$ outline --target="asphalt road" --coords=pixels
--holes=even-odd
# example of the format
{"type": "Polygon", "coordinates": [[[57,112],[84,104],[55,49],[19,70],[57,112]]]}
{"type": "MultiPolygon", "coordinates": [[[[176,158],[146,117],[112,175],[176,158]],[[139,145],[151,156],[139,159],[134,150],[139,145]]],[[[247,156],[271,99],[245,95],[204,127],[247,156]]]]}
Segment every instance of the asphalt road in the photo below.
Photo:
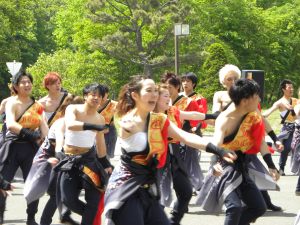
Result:
{"type": "MultiPolygon", "coordinates": [[[[292,175],[289,171],[289,161],[286,170],[286,176],[281,177],[278,183],[281,189],[280,191],[270,191],[270,193],[273,203],[280,206],[285,210],[282,212],[273,212],[269,211],[262,217],[256,221],[255,225],[293,225],[298,211],[300,210],[300,196],[295,196],[295,190],[297,179],[299,177],[292,175]]],[[[7,210],[5,213],[5,224],[14,225],[18,225],[25,224],[26,214],[26,204],[23,195],[23,184],[21,181],[17,181],[13,184],[16,187],[11,197],[8,198],[7,206],[7,210]]],[[[182,222],[182,225],[222,225],[224,221],[224,214],[216,215],[211,215],[201,209],[201,208],[194,205],[195,197],[191,201],[188,214],[186,214],[182,222]]],[[[200,165],[205,172],[209,165],[209,155],[206,153],[202,153],[200,165]]],[[[45,195],[40,201],[39,207],[39,211],[36,217],[38,223],[39,222],[40,216],[48,196],[45,195]]],[[[57,212],[53,219],[53,224],[59,224],[57,212]]],[[[276,152],[273,158],[277,165],[279,154],[276,152]]],[[[74,214],[73,217],[79,220],[79,216],[74,214]]],[[[117,159],[113,159],[113,163],[116,163],[117,159]]],[[[170,209],[166,209],[167,213],[169,213],[170,209]]]]}

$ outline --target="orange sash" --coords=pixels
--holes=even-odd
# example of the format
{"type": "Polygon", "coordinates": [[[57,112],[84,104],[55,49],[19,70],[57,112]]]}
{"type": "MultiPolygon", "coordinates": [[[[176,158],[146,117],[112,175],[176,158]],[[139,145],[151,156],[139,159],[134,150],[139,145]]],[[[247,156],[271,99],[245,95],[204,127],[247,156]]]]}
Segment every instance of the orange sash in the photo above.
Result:
{"type": "Polygon", "coordinates": [[[148,128],[148,133],[149,153],[146,155],[137,155],[132,158],[133,161],[139,164],[146,165],[151,161],[155,155],[158,162],[157,168],[160,168],[164,166],[166,160],[167,152],[167,140],[168,132],[169,120],[168,120],[166,115],[161,113],[151,113],[148,128]]]}
{"type": "Polygon", "coordinates": [[[193,100],[189,98],[184,96],[180,96],[173,104],[173,106],[177,107],[180,110],[185,111],[188,106],[190,103],[191,100],[193,100]]]}
{"type": "Polygon", "coordinates": [[[105,123],[108,125],[112,122],[113,118],[118,102],[111,100],[109,100],[109,103],[105,106],[104,107],[104,108],[98,111],[104,118],[105,119],[105,123]]]}
{"type": "Polygon", "coordinates": [[[43,107],[40,103],[36,102],[35,102],[26,110],[17,122],[24,128],[28,128],[32,130],[34,130],[39,127],[43,118],[42,117],[43,111],[43,107]]]}
{"type": "Polygon", "coordinates": [[[54,122],[58,119],[62,117],[62,112],[60,111],[61,107],[65,101],[68,95],[68,94],[69,93],[65,92],[64,91],[63,96],[60,102],[58,107],[57,108],[53,113],[51,117],[48,119],[47,124],[48,122],[48,127],[50,128],[54,122]]]}
{"type": "MultiPolygon", "coordinates": [[[[167,111],[167,116],[170,122],[174,123],[177,127],[182,128],[182,124],[180,120],[180,112],[175,106],[171,106],[167,111]]],[[[173,139],[172,139],[168,141],[170,142],[168,143],[176,143],[180,141],[173,139]]]]}
{"type": "Polygon", "coordinates": [[[259,152],[260,150],[260,146],[265,134],[264,125],[264,124],[260,115],[259,115],[255,112],[249,112],[241,123],[238,131],[233,140],[222,145],[223,148],[235,151],[241,150],[243,153],[250,154],[255,154],[259,152]]]}
{"type": "MultiPolygon", "coordinates": [[[[290,112],[285,121],[286,122],[291,123],[295,123],[294,122],[296,118],[296,116],[293,116],[290,112]]],[[[291,104],[293,107],[294,109],[294,107],[297,103],[298,99],[294,98],[292,98],[292,104],[291,104]]]]}

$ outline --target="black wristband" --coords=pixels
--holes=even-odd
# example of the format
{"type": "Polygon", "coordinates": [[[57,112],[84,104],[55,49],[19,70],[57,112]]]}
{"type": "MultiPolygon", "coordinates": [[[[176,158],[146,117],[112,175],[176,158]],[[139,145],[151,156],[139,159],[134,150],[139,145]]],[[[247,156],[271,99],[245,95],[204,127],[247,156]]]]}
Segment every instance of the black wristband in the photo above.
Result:
{"type": "Polygon", "coordinates": [[[104,169],[111,167],[113,166],[111,164],[105,155],[104,157],[98,158],[97,157],[98,160],[101,164],[104,169]]]}
{"type": "Polygon", "coordinates": [[[276,135],[274,131],[272,130],[269,132],[268,133],[269,136],[273,141],[275,144],[277,140],[278,142],[279,140],[276,135]]]}
{"type": "Polygon", "coordinates": [[[208,143],[206,147],[206,152],[209,152],[219,156],[220,158],[224,158],[223,157],[226,153],[227,152],[223,149],[216,146],[211,143],[208,143]]]}
{"type": "Polygon", "coordinates": [[[273,169],[275,169],[276,171],[276,169],[275,165],[273,161],[270,153],[268,153],[264,155],[263,158],[268,167],[268,168],[273,169]]]}
{"type": "Polygon", "coordinates": [[[88,123],[84,123],[83,126],[83,130],[94,130],[101,131],[109,127],[106,125],[100,125],[88,123]]]}
{"type": "Polygon", "coordinates": [[[205,116],[204,120],[214,119],[214,120],[219,116],[220,112],[218,111],[214,112],[216,113],[210,114],[205,114],[205,116]]]}

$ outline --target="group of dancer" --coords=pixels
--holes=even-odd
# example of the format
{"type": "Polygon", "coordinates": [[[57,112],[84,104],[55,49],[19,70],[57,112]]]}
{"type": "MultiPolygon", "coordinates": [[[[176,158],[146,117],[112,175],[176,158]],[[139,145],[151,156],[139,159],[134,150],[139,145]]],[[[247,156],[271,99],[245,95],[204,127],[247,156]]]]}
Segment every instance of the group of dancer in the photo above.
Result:
{"type": "MultiPolygon", "coordinates": [[[[260,112],[259,86],[254,80],[240,79],[241,72],[235,65],[225,65],[219,72],[220,81],[227,90],[216,92],[213,101],[213,113],[208,114],[206,98],[194,91],[198,81],[196,74],[190,73],[179,76],[169,72],[163,75],[159,84],[144,76],[134,76],[131,81],[122,87],[117,102],[108,98],[109,90],[107,86],[96,83],[86,85],[83,89],[83,98],[76,97],[62,89],[62,79],[58,73],[50,72],[44,77],[44,86],[49,94],[36,102],[31,96],[33,79],[29,73],[22,71],[13,77],[12,84],[14,95],[3,101],[1,107],[5,112],[0,155],[1,168],[0,175],[0,224],[4,223],[4,214],[7,191],[12,190],[11,182],[18,168],[22,170],[25,183],[24,194],[27,201],[27,225],[37,225],[35,215],[37,211],[39,198],[46,192],[50,195],[40,219],[40,225],[51,224],[55,210],[58,209],[61,223],[78,224],[71,216],[71,211],[81,215],[81,225],[92,225],[101,224],[101,217],[106,225],[149,224],[166,224],[179,225],[188,208],[193,193],[197,195],[196,203],[209,212],[218,212],[225,206],[225,225],[249,224],[264,214],[267,209],[278,211],[283,210],[272,203],[267,190],[278,190],[277,181],[280,173],[284,176],[284,168],[289,151],[293,149],[292,171],[299,176],[300,116],[300,101],[292,97],[291,82],[285,80],[281,86],[284,96],[265,112],[260,112]],[[283,132],[277,137],[265,117],[277,109],[281,111],[283,127],[283,132]],[[211,166],[205,178],[199,163],[201,150],[213,154],[211,166]],[[277,170],[271,156],[272,150],[265,141],[266,132],[270,137],[276,148],[281,151],[280,170],[277,170]],[[215,126],[213,142],[202,136],[202,131],[209,124],[215,126]],[[115,149],[122,153],[118,164],[112,166],[110,159],[114,157],[115,149]],[[260,152],[269,170],[267,170],[255,155],[260,152]],[[164,211],[164,207],[173,207],[169,219],[164,211]],[[78,197],[83,189],[85,202],[78,197]],[[177,196],[172,197],[173,188],[177,196]]],[[[300,193],[299,179],[295,195],[300,193]]]]}

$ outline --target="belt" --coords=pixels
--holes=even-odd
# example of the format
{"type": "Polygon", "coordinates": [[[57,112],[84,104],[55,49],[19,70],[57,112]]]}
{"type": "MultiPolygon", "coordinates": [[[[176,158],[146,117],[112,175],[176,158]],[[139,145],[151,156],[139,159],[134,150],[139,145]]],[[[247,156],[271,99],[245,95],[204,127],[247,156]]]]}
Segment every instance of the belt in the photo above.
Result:
{"type": "Polygon", "coordinates": [[[90,149],[82,149],[70,148],[68,149],[64,149],[64,153],[67,155],[79,155],[87,153],[89,150],[90,149]]]}

